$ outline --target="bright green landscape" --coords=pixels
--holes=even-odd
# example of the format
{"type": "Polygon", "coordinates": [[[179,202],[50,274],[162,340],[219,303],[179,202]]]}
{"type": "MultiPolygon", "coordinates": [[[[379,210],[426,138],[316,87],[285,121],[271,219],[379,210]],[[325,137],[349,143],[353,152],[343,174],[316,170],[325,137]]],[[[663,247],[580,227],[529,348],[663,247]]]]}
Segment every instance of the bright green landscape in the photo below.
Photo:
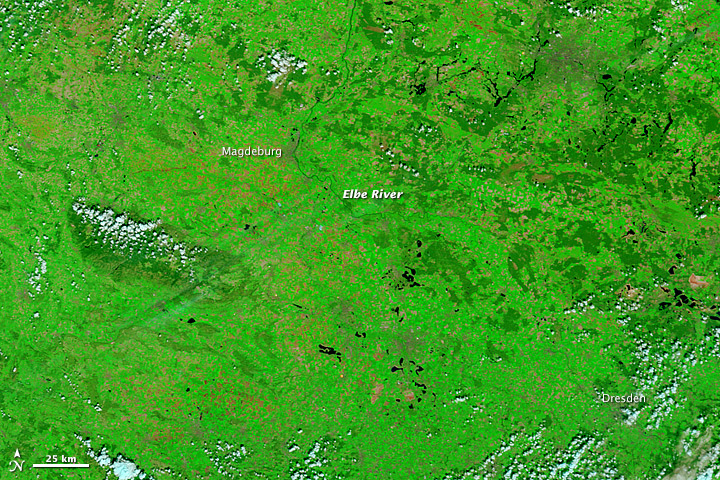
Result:
{"type": "Polygon", "coordinates": [[[0,4],[0,479],[434,479],[591,479],[720,480],[720,4],[716,1],[572,2],[234,1],[19,0],[0,4]]]}

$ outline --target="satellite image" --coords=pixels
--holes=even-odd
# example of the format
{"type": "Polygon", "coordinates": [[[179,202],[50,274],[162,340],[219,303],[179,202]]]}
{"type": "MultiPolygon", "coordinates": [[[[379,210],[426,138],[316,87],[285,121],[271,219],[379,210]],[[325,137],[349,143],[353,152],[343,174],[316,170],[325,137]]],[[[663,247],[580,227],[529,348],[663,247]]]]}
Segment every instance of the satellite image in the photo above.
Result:
{"type": "Polygon", "coordinates": [[[589,1],[261,0],[0,0],[0,479],[155,480],[245,479],[312,480],[720,480],[720,0],[589,1]]]}

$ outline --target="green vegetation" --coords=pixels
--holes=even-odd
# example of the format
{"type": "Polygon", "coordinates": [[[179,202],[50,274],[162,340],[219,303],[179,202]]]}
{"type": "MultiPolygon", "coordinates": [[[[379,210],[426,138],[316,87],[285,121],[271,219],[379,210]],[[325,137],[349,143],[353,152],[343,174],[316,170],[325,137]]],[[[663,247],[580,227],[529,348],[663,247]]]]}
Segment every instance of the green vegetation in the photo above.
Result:
{"type": "Polygon", "coordinates": [[[720,257],[717,250],[720,231],[720,4],[710,1],[522,3],[372,2],[122,2],[45,0],[0,7],[0,177],[5,192],[0,198],[0,400],[0,456],[9,462],[19,448],[25,471],[2,471],[0,478],[110,478],[421,479],[720,479],[720,257]],[[49,455],[72,456],[88,469],[32,469],[49,455]],[[349,189],[404,193],[397,199],[343,198],[349,189]],[[222,148],[282,149],[282,156],[222,155],[222,148]],[[621,404],[602,401],[602,395],[644,395],[646,402],[621,404]]]}

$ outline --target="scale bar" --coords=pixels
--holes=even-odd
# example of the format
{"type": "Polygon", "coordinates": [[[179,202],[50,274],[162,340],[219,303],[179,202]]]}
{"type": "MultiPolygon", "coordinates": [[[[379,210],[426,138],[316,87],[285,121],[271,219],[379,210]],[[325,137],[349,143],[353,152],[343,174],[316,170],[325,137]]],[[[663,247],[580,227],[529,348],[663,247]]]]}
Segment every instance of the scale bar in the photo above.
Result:
{"type": "Polygon", "coordinates": [[[68,464],[56,463],[50,464],[33,464],[32,467],[35,468],[89,468],[89,464],[84,464],[72,463],[68,464]]]}

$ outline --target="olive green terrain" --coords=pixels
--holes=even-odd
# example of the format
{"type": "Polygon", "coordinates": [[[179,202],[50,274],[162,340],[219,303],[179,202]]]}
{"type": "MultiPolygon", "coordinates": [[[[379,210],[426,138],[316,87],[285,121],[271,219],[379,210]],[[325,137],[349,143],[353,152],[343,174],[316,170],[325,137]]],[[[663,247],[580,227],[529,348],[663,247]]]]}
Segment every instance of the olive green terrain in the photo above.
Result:
{"type": "Polygon", "coordinates": [[[719,479],[720,464],[720,5],[716,1],[558,2],[269,2],[20,0],[0,4],[0,274],[0,478],[182,479],[719,479]],[[348,189],[403,191],[401,199],[343,199],[348,189]],[[71,456],[90,468],[37,469],[50,455],[71,456]],[[223,156],[222,148],[282,148],[282,156],[223,156]],[[643,395],[646,401],[623,404],[603,401],[603,395],[643,395]],[[12,468],[16,448],[25,462],[23,472],[12,468]]]}

